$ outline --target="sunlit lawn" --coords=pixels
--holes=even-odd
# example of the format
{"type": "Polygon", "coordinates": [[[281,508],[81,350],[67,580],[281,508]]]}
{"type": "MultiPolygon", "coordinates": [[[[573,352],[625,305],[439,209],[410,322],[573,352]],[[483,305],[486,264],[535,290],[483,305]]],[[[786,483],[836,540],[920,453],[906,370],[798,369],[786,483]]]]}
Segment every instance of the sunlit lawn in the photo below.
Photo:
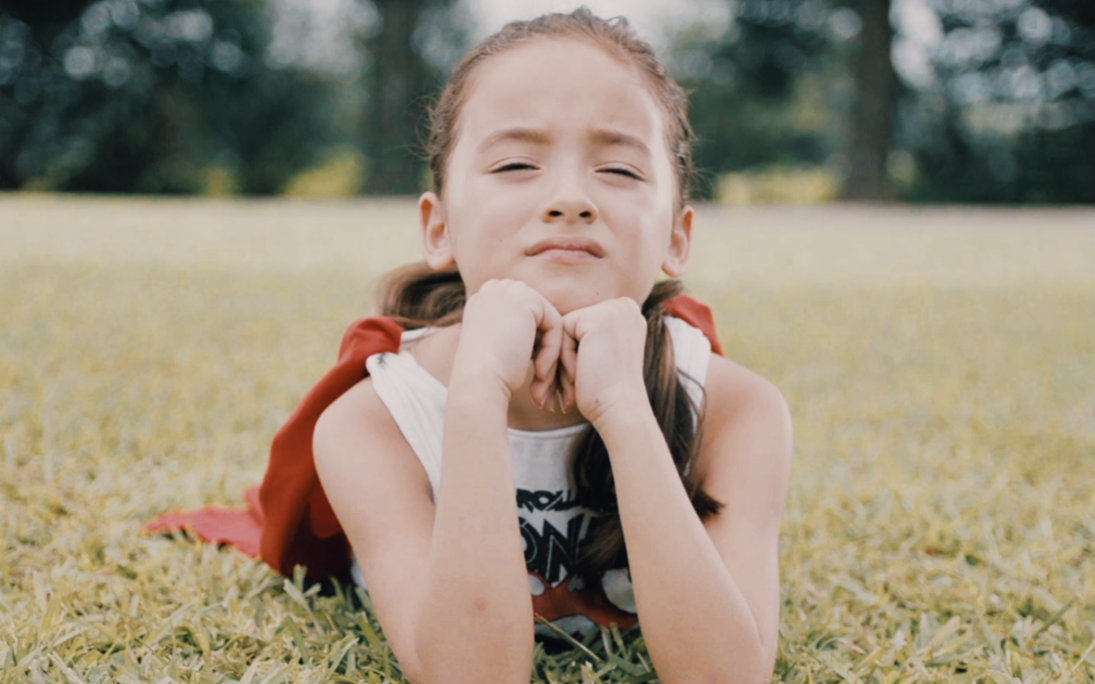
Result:
{"type": "MultiPolygon", "coordinates": [[[[796,425],[795,465],[782,541],[783,626],[776,675],[780,681],[1094,681],[1095,656],[1095,211],[841,208],[705,208],[700,211],[690,288],[714,307],[728,354],[773,379],[789,399],[796,425]]],[[[237,503],[244,487],[262,477],[270,437],[302,394],[333,360],[343,325],[368,310],[374,277],[417,254],[413,204],[405,201],[328,203],[143,200],[0,196],[0,681],[375,681],[400,677],[386,646],[352,589],[326,597],[228,549],[218,550],[181,538],[139,537],[140,525],[160,512],[210,503],[237,503]]],[[[607,634],[583,649],[537,659],[539,681],[637,681],[650,677],[642,643],[620,643],[607,634]]]]}

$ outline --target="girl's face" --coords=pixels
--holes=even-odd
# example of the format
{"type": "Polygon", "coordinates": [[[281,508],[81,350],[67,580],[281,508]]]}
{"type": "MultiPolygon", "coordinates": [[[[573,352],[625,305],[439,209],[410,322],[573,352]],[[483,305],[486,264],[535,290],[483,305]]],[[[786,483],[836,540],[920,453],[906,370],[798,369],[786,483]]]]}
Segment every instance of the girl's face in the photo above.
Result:
{"type": "Polygon", "coordinates": [[[581,40],[538,38],[486,59],[472,74],[446,170],[443,198],[427,192],[419,199],[427,262],[438,269],[455,261],[470,294],[493,277],[522,280],[546,296],[562,314],[613,297],[628,296],[641,303],[650,292],[660,269],[674,276],[684,271],[690,249],[692,208],[676,211],[677,180],[667,145],[663,112],[638,71],[600,48],[581,40]]]}

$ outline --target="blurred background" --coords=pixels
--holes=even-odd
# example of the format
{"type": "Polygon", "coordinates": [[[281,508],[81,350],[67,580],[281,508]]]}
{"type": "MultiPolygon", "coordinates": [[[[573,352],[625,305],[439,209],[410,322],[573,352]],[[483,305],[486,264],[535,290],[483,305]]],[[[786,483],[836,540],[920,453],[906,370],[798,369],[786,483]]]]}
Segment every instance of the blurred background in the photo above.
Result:
{"type": "MultiPolygon", "coordinates": [[[[1,0],[0,5],[0,190],[160,194],[338,196],[415,193],[424,188],[425,112],[453,64],[467,47],[511,19],[573,9],[579,2],[471,0],[1,0]]],[[[627,15],[690,93],[701,198],[732,203],[852,200],[985,203],[1095,203],[1095,3],[1090,0],[726,0],[599,2],[584,3],[602,16],[627,15]]]]}

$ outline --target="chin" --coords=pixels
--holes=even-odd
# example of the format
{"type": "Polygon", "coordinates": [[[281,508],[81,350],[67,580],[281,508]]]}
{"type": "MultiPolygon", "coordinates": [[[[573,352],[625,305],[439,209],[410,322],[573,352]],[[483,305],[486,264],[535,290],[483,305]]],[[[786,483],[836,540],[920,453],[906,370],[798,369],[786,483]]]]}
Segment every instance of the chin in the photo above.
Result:
{"type": "Polygon", "coordinates": [[[568,269],[563,272],[524,271],[510,276],[521,280],[545,297],[561,315],[608,300],[627,295],[631,296],[613,277],[606,278],[604,273],[597,273],[578,268],[568,269]]]}
{"type": "Polygon", "coordinates": [[[615,298],[615,294],[606,292],[577,283],[557,283],[542,289],[537,288],[552,304],[562,316],[570,312],[593,305],[605,300],[615,298]]]}

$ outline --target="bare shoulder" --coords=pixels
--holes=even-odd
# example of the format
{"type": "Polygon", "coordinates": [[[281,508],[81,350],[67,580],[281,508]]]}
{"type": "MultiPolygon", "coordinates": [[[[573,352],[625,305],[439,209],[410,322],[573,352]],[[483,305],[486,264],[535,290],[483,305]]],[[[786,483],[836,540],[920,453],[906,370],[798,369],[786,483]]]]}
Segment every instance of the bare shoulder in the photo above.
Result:
{"type": "Polygon", "coordinates": [[[790,412],[781,392],[767,379],[728,359],[712,355],[706,385],[706,403],[697,474],[703,490],[723,505],[718,513],[703,519],[704,527],[750,607],[770,668],[775,659],[780,614],[779,551],[780,528],[790,479],[792,440],[790,412]]]}
{"type": "Polygon", "coordinates": [[[715,418],[728,418],[745,413],[767,413],[773,419],[790,421],[790,415],[787,403],[779,389],[768,379],[732,360],[712,353],[709,365],[705,388],[707,403],[706,409],[708,416],[715,418]]]}
{"type": "Polygon", "coordinates": [[[397,429],[374,388],[370,378],[365,378],[357,383],[334,401],[323,411],[316,424],[313,440],[318,452],[328,453],[333,442],[340,442],[347,436],[367,431],[374,437],[379,438],[390,428],[397,429]]]}
{"type": "Polygon", "coordinates": [[[356,384],[327,407],[318,419],[313,435],[313,449],[317,470],[327,490],[339,479],[348,476],[395,475],[393,468],[406,481],[416,481],[424,494],[429,494],[429,481],[419,462],[374,388],[371,379],[366,378],[356,384]]]}
{"type": "Polygon", "coordinates": [[[434,510],[428,477],[368,378],[363,380],[330,404],[319,418],[313,436],[314,461],[322,486],[359,563],[380,621],[392,647],[405,672],[418,671],[414,647],[414,623],[430,547],[434,510]]]}
{"type": "Polygon", "coordinates": [[[700,478],[717,488],[728,483],[721,482],[729,477],[740,482],[743,477],[748,480],[763,480],[768,490],[784,490],[789,476],[792,446],[792,427],[790,410],[782,393],[771,381],[733,361],[713,354],[709,366],[705,389],[706,398],[704,411],[702,446],[697,465],[700,478]]]}

